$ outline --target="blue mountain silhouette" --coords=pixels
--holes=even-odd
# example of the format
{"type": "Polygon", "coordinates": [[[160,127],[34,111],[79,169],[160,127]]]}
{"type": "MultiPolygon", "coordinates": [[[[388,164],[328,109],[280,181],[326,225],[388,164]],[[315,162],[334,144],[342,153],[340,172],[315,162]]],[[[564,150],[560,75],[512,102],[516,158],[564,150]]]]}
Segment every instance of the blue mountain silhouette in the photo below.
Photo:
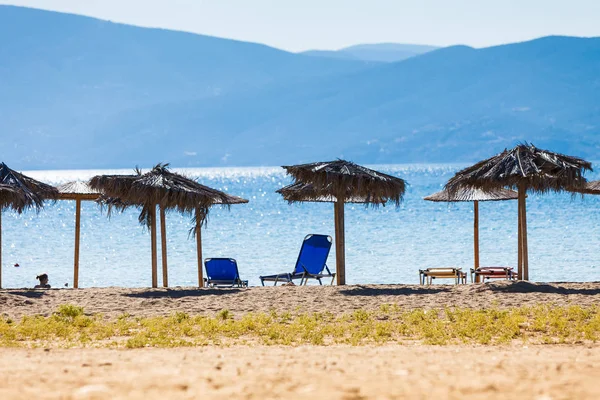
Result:
{"type": "Polygon", "coordinates": [[[340,59],[348,59],[378,62],[395,62],[404,60],[436,49],[439,47],[424,45],[405,44],[395,43],[377,43],[373,44],[364,44],[351,46],[334,51],[322,50],[311,50],[300,53],[313,56],[330,57],[340,59]]]}
{"type": "Polygon", "coordinates": [[[0,129],[5,140],[3,159],[19,168],[80,168],[145,166],[167,160],[178,166],[227,165],[273,165],[345,157],[363,163],[391,162],[474,161],[525,140],[553,150],[596,159],[600,142],[600,38],[547,37],[527,42],[481,49],[457,46],[436,50],[395,63],[371,63],[356,59],[339,59],[290,53],[262,45],[165,30],[134,27],[80,16],[0,5],[0,129]]]}

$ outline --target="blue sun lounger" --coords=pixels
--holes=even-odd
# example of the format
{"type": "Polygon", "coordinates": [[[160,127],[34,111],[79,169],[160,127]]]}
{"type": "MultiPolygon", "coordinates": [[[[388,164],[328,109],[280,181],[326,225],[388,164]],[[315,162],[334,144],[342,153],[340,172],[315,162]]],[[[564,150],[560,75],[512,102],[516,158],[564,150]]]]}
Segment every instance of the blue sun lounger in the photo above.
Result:
{"type": "Polygon", "coordinates": [[[248,287],[248,281],[241,281],[236,260],[229,258],[209,258],[204,261],[207,278],[203,278],[205,286],[210,287],[248,287]]]}
{"type": "Polygon", "coordinates": [[[310,234],[305,237],[293,272],[264,276],[260,276],[261,282],[263,286],[265,281],[273,281],[275,286],[279,282],[292,282],[293,280],[300,279],[300,285],[306,285],[308,279],[315,279],[322,285],[321,279],[331,277],[332,279],[331,283],[332,285],[336,274],[331,272],[327,266],[326,263],[332,244],[332,237],[327,235],[310,234]]]}

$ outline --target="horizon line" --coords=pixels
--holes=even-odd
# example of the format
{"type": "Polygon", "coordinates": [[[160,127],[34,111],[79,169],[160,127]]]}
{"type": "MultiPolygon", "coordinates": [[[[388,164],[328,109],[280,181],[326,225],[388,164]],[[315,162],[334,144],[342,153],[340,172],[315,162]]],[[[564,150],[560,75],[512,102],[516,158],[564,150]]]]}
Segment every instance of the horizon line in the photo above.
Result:
{"type": "Polygon", "coordinates": [[[515,41],[500,42],[483,46],[475,46],[464,43],[456,43],[447,45],[415,43],[409,42],[385,41],[377,42],[369,41],[350,44],[335,48],[306,47],[300,50],[293,50],[276,46],[271,44],[244,39],[226,36],[217,36],[205,33],[196,32],[192,31],[152,25],[142,25],[125,21],[102,18],[97,16],[69,11],[61,11],[53,9],[0,3],[0,7],[7,7],[32,10],[66,15],[77,16],[111,23],[145,29],[161,30],[188,34],[238,42],[259,45],[293,54],[300,54],[311,51],[328,51],[337,52],[353,46],[391,44],[422,46],[430,46],[438,49],[457,46],[466,46],[475,49],[482,49],[500,46],[527,42],[550,37],[566,37],[586,39],[600,38],[600,36],[581,36],[553,34],[531,37],[526,39],[515,41]]]}

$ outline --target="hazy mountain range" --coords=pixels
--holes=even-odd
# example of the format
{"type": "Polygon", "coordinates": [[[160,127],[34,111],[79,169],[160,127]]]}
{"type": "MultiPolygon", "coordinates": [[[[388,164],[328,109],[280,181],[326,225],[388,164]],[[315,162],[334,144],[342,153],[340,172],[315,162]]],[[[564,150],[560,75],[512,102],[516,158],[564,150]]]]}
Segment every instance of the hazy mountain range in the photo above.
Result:
{"type": "MultiPolygon", "coordinates": [[[[240,165],[276,165],[343,157],[364,163],[475,161],[525,140],[550,149],[597,159],[600,146],[600,38],[547,37],[527,42],[481,49],[458,46],[434,50],[420,47],[422,53],[398,62],[367,56],[340,57],[289,53],[262,45],[179,32],[122,25],[86,17],[0,5],[0,130],[3,140],[1,159],[16,168],[86,168],[148,166],[163,160],[178,166],[240,165]]],[[[384,53],[400,55],[402,47],[383,45],[384,53]]],[[[366,46],[367,54],[379,46],[366,46]]]]}
{"type": "Polygon", "coordinates": [[[381,43],[379,44],[366,44],[356,45],[334,51],[322,50],[312,50],[303,52],[300,54],[315,56],[327,57],[341,59],[347,59],[368,61],[375,62],[397,62],[438,49],[439,47],[423,45],[388,43],[381,43]]]}

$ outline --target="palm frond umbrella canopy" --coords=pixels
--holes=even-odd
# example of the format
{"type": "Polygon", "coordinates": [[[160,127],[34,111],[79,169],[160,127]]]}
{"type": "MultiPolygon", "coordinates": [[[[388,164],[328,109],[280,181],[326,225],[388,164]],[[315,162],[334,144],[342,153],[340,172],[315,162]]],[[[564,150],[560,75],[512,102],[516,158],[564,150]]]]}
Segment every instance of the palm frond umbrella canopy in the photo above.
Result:
{"type": "Polygon", "coordinates": [[[59,193],[58,199],[63,200],[87,200],[92,201],[96,200],[100,197],[101,193],[97,190],[93,189],[88,182],[80,181],[73,181],[57,186],[59,193]]]}
{"type": "Polygon", "coordinates": [[[0,289],[2,285],[2,211],[6,209],[11,209],[20,214],[27,209],[34,208],[39,211],[43,206],[45,200],[55,200],[59,194],[56,188],[33,179],[15,171],[9,168],[5,163],[1,162],[0,165],[0,289]]]}
{"type": "Polygon", "coordinates": [[[25,203],[26,199],[23,197],[23,193],[21,193],[13,187],[4,184],[0,184],[0,210],[3,210],[7,208],[12,208],[16,205],[25,203]]]}
{"type": "Polygon", "coordinates": [[[299,202],[334,202],[336,262],[337,285],[345,285],[345,244],[344,203],[360,203],[375,206],[393,203],[398,207],[401,203],[406,187],[405,180],[370,169],[345,160],[330,161],[282,167],[294,178],[294,183],[277,191],[290,203],[299,202]]]}
{"type": "Polygon", "coordinates": [[[160,207],[162,239],[163,286],[168,287],[166,236],[165,211],[173,210],[194,215],[195,226],[194,231],[197,242],[198,272],[199,286],[203,285],[202,262],[201,227],[205,220],[210,207],[214,205],[223,205],[228,207],[234,204],[246,203],[249,201],[200,184],[196,181],[179,174],[171,172],[168,164],[158,164],[150,172],[143,174],[137,169],[135,175],[114,175],[96,176],[90,180],[90,186],[101,191],[105,195],[101,200],[109,209],[114,208],[121,211],[131,206],[141,206],[140,222],[148,226],[151,234],[152,250],[152,286],[157,287],[156,215],[156,206],[160,207]]]}
{"type": "Polygon", "coordinates": [[[596,195],[600,194],[600,180],[595,181],[587,182],[586,183],[583,187],[579,188],[572,188],[571,191],[580,193],[585,194],[592,194],[596,195]]]}
{"type": "MultiPolygon", "coordinates": [[[[285,200],[291,203],[298,202],[314,202],[333,203],[337,201],[337,197],[331,194],[324,193],[320,191],[315,190],[313,185],[299,182],[300,183],[294,183],[278,190],[277,192],[283,196],[285,200]]],[[[364,204],[369,203],[369,199],[365,196],[353,195],[349,195],[345,197],[345,203],[364,204]]]]}
{"type": "Polygon", "coordinates": [[[96,200],[100,197],[100,192],[91,188],[87,182],[76,181],[66,183],[57,187],[60,200],[74,200],[76,203],[75,226],[74,266],[74,276],[73,287],[78,289],[79,269],[80,239],[81,201],[89,201],[96,200]]]}
{"type": "Polygon", "coordinates": [[[586,193],[595,194],[600,194],[600,181],[594,181],[586,183],[584,190],[586,193]]]}
{"type": "Polygon", "coordinates": [[[463,188],[477,188],[490,191],[506,188],[516,189],[518,193],[518,275],[519,279],[529,280],[527,237],[526,202],[526,192],[542,193],[566,191],[581,188],[585,185],[584,171],[592,170],[591,163],[579,158],[560,154],[536,148],[533,144],[521,144],[510,150],[505,150],[501,153],[458,172],[446,185],[446,189],[451,193],[455,193],[463,188]]]}
{"type": "Polygon", "coordinates": [[[514,200],[518,200],[518,193],[511,190],[501,189],[488,192],[474,188],[462,188],[453,193],[444,190],[438,192],[424,198],[424,200],[435,202],[474,202],[474,270],[480,267],[479,246],[479,202],[499,201],[514,200]]]}

